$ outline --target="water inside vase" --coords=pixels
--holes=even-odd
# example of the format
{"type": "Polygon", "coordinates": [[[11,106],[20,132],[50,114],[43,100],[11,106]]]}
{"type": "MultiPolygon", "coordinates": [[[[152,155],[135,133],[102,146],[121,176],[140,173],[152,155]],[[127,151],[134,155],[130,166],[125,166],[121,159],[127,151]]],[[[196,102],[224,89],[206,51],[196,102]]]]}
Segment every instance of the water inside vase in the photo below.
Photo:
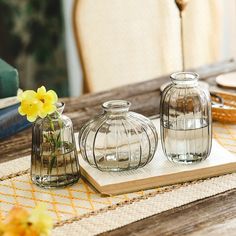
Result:
{"type": "Polygon", "coordinates": [[[183,124],[173,125],[166,126],[165,124],[161,127],[163,136],[162,138],[165,145],[163,149],[166,155],[170,160],[175,162],[188,164],[195,163],[199,162],[207,158],[210,152],[211,144],[209,137],[211,128],[207,122],[201,119],[191,119],[185,122],[185,128],[183,128],[183,124]]]}
{"type": "Polygon", "coordinates": [[[32,178],[33,182],[42,187],[47,188],[60,187],[67,186],[74,183],[78,181],[79,177],[79,170],[78,170],[76,149],[74,144],[69,142],[63,142],[60,147],[52,151],[50,144],[44,142],[38,151],[34,152],[32,159],[32,165],[31,170],[32,178]]]}

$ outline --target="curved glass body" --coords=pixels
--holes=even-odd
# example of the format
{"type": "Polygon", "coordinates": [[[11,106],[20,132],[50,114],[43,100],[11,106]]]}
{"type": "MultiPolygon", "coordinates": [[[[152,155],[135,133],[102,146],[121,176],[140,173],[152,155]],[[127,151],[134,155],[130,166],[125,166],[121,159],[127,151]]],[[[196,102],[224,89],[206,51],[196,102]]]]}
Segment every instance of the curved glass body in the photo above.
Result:
{"type": "Polygon", "coordinates": [[[205,89],[200,88],[198,85],[198,74],[190,72],[179,72],[171,75],[172,83],[163,90],[160,107],[161,115],[160,125],[161,127],[161,138],[163,150],[168,159],[173,162],[188,164],[200,162],[208,157],[211,151],[212,137],[212,133],[211,102],[209,92],[205,89]]]}
{"type": "Polygon", "coordinates": [[[79,143],[82,156],[90,165],[97,168],[102,171],[120,171],[139,168],[144,166],[152,160],[157,147],[158,138],[155,127],[149,119],[139,114],[133,112],[129,112],[130,103],[122,100],[115,100],[104,103],[103,106],[104,113],[100,116],[87,122],[81,129],[79,137],[79,143]]]}
{"type": "Polygon", "coordinates": [[[73,131],[73,126],[71,120],[66,116],[62,115],[64,104],[58,103],[58,108],[56,112],[42,119],[38,118],[35,122],[32,128],[32,142],[31,165],[31,178],[33,182],[41,187],[48,188],[63,187],[77,182],[80,176],[79,173],[79,169],[77,153],[75,143],[73,131]]]}

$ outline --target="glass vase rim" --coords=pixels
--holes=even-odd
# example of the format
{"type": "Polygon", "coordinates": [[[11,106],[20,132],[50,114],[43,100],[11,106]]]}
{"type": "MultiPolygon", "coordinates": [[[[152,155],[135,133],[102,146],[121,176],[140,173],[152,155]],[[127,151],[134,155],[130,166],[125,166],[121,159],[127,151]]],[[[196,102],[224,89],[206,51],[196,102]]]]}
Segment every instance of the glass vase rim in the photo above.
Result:
{"type": "Polygon", "coordinates": [[[128,112],[131,105],[131,102],[124,100],[109,100],[111,101],[107,101],[102,104],[102,107],[104,111],[109,112],[119,113],[122,112],[128,112]]]}
{"type": "Polygon", "coordinates": [[[58,116],[61,116],[64,110],[65,104],[64,102],[57,102],[55,103],[56,109],[53,113],[49,114],[49,115],[52,119],[56,119],[60,117],[58,116]]]}
{"type": "Polygon", "coordinates": [[[170,76],[170,80],[171,78],[172,83],[177,84],[194,84],[198,81],[199,77],[199,74],[195,72],[183,71],[185,72],[178,72],[172,73],[170,76]]]}
{"type": "Polygon", "coordinates": [[[60,114],[62,114],[63,110],[64,110],[65,104],[64,102],[58,102],[54,105],[56,106],[56,111],[60,114]]]}

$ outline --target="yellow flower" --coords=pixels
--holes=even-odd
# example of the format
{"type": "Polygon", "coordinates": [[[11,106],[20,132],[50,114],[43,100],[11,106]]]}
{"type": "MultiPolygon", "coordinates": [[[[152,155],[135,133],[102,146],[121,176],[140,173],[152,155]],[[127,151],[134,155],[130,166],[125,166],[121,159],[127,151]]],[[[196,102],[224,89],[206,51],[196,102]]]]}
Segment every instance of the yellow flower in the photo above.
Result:
{"type": "Polygon", "coordinates": [[[4,228],[5,228],[3,223],[4,222],[0,221],[0,235],[2,236],[4,233],[4,228]]]}
{"type": "Polygon", "coordinates": [[[45,87],[41,85],[40,89],[39,87],[36,94],[36,92],[32,90],[28,90],[18,95],[18,99],[21,103],[20,107],[18,109],[19,113],[24,116],[25,115],[27,116],[27,120],[31,122],[34,122],[39,115],[42,118],[46,117],[49,114],[51,114],[56,111],[56,105],[55,105],[58,100],[57,94],[52,90],[46,91],[45,87]]]}
{"type": "Polygon", "coordinates": [[[49,236],[53,226],[53,223],[51,218],[48,214],[47,216],[46,207],[43,205],[38,205],[30,214],[24,209],[20,207],[15,207],[11,210],[6,218],[5,222],[0,224],[0,235],[3,236],[49,236]]]}
{"type": "Polygon", "coordinates": [[[3,224],[2,231],[3,231],[2,235],[5,236],[39,236],[36,231],[32,228],[31,223],[30,225],[28,220],[29,216],[29,213],[24,209],[20,207],[13,207],[7,216],[5,224],[3,224]]]}
{"type": "Polygon", "coordinates": [[[52,231],[53,223],[52,218],[47,214],[46,207],[44,204],[39,204],[33,210],[29,218],[29,222],[31,222],[33,227],[34,228],[36,232],[38,232],[40,236],[46,236],[50,235],[51,229],[52,231]]]}
{"type": "Polygon", "coordinates": [[[35,91],[31,90],[28,90],[18,95],[18,99],[21,103],[20,107],[18,109],[19,113],[24,116],[25,115],[27,116],[27,120],[31,122],[35,121],[37,117],[42,105],[38,99],[37,98],[37,94],[35,91]]]}
{"type": "Polygon", "coordinates": [[[42,118],[46,117],[48,115],[46,114],[51,114],[56,111],[56,107],[55,104],[58,100],[57,94],[52,90],[46,91],[46,88],[43,86],[41,86],[41,87],[37,89],[37,96],[38,100],[42,103],[42,107],[39,111],[38,115],[42,118]]]}

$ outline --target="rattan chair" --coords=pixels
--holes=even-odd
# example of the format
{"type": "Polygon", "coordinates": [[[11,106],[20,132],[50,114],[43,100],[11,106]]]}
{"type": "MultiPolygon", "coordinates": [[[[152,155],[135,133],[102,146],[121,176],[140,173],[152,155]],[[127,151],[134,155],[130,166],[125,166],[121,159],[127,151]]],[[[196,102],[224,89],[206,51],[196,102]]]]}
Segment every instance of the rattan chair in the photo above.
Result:
{"type": "MultiPolygon", "coordinates": [[[[172,72],[181,70],[180,24],[179,17],[179,13],[174,1],[168,0],[81,0],[75,0],[73,18],[74,29],[78,50],[82,65],[86,90],[91,92],[104,90],[119,86],[152,79],[164,74],[168,74],[172,72]]],[[[192,57],[185,56],[187,61],[186,64],[189,67],[212,62],[217,59],[218,53],[215,46],[218,42],[216,27],[214,27],[215,33],[215,37],[210,44],[205,41],[201,44],[208,44],[201,49],[199,43],[194,46],[197,33],[204,34],[204,41],[212,32],[211,28],[213,23],[209,22],[206,30],[201,23],[202,23],[201,11],[197,11],[196,16],[186,12],[186,18],[188,17],[184,23],[187,32],[186,37],[186,53],[192,57]],[[193,31],[189,23],[191,20],[200,23],[201,28],[193,31]],[[197,52],[198,57],[195,57],[194,51],[197,52]],[[204,57],[200,55],[203,51],[204,57]]],[[[189,4],[190,9],[195,7],[194,4],[199,1],[192,0],[189,4]]],[[[207,5],[214,4],[212,0],[208,0],[207,5]]],[[[204,1],[200,1],[200,8],[204,1]]]]}

